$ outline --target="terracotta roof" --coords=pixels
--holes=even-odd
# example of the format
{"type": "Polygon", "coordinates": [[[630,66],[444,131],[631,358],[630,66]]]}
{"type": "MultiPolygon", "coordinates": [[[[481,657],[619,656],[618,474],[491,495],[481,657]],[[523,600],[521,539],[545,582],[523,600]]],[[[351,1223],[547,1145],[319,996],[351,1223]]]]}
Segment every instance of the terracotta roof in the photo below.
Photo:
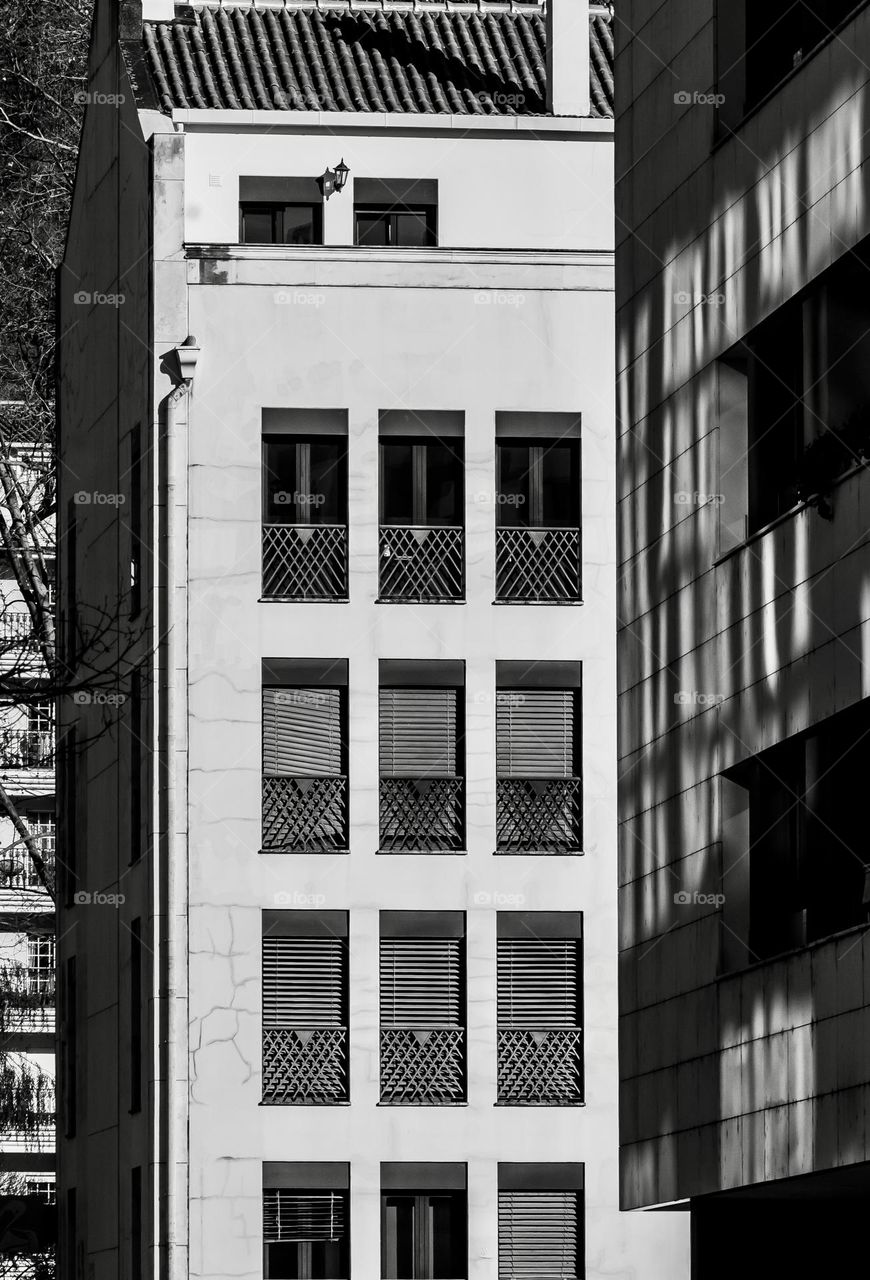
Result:
{"type": "MultiPolygon", "coordinates": [[[[160,109],[203,108],[521,115],[545,114],[546,31],[542,7],[536,4],[448,4],[421,0],[414,4],[380,0],[322,5],[302,0],[264,6],[206,4],[192,6],[173,22],[144,24],[144,58],[160,109]]],[[[613,116],[613,38],[610,17],[597,13],[590,18],[590,64],[591,116],[613,116]]]]}

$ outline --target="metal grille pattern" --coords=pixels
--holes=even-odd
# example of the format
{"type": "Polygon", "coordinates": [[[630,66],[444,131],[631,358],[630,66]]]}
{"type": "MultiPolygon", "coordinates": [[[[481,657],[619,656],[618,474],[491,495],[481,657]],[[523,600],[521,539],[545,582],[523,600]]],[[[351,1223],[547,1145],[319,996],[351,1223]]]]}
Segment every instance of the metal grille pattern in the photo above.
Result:
{"type": "Polygon", "coordinates": [[[580,600],[581,594],[580,530],[576,528],[505,528],[496,529],[496,595],[499,600],[548,601],[580,600]]]}
{"type": "Polygon", "coordinates": [[[434,1029],[382,1029],[380,1042],[381,1102],[397,1104],[425,1104],[434,1105],[465,1101],[464,1028],[438,1028],[434,1029]]]}
{"type": "Polygon", "coordinates": [[[502,778],[497,780],[497,850],[502,853],[565,853],[580,850],[582,837],[581,779],[577,778],[533,779],[502,778]]]}
{"type": "Polygon", "coordinates": [[[268,777],[263,777],[262,847],[264,851],[280,852],[285,851],[319,853],[333,852],[347,848],[347,776],[319,777],[268,777]]]}
{"type": "Polygon", "coordinates": [[[347,1053],[347,1028],[263,1028],[263,1100],[269,1103],[318,1105],[340,1103],[348,1100],[347,1053]]]}
{"type": "Polygon", "coordinates": [[[379,573],[379,591],[382,599],[411,601],[454,600],[463,598],[463,528],[448,526],[382,526],[380,530],[379,573]]]}
{"type": "Polygon", "coordinates": [[[581,1102],[583,1098],[582,1083],[582,1030],[558,1030],[536,1031],[528,1029],[499,1029],[498,1034],[498,1101],[516,1104],[542,1104],[561,1105],[581,1102]]]}
{"type": "Polygon", "coordinates": [[[301,600],[328,600],[345,598],[348,593],[348,539],[346,525],[263,525],[263,597],[301,600]]]}
{"type": "Polygon", "coordinates": [[[409,851],[447,851],[461,849],[463,845],[462,800],[462,778],[419,779],[388,777],[380,779],[380,848],[384,852],[409,851]]]}

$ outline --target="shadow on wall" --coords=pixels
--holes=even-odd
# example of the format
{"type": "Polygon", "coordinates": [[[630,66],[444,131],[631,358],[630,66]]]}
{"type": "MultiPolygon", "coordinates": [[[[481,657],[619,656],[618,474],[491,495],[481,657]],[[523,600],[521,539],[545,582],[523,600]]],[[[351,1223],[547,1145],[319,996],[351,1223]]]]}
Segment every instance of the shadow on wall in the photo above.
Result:
{"type": "MultiPolygon", "coordinates": [[[[620,611],[622,827],[620,851],[623,1043],[623,1206],[659,1203],[865,1159],[869,1146],[864,1111],[870,1065],[857,1050],[870,1028],[863,1010],[864,935],[861,930],[751,969],[746,826],[736,837],[722,772],[870,694],[861,627],[870,610],[870,563],[856,551],[866,539],[860,516],[870,498],[867,472],[859,471],[837,488],[832,522],[806,507],[716,565],[733,511],[724,512],[719,457],[733,459],[727,416],[720,412],[717,361],[763,319],[856,243],[868,227],[867,90],[851,65],[852,93],[826,86],[837,113],[804,138],[797,121],[775,136],[762,155],[747,157],[740,134],[721,148],[693,178],[698,199],[676,201],[660,270],[631,302],[631,317],[621,323],[620,417],[623,424],[620,611]],[[743,168],[750,186],[720,181],[743,168]],[[698,221],[716,185],[709,227],[698,221]]],[[[629,241],[624,251],[640,262],[648,251],[629,241]]]]}

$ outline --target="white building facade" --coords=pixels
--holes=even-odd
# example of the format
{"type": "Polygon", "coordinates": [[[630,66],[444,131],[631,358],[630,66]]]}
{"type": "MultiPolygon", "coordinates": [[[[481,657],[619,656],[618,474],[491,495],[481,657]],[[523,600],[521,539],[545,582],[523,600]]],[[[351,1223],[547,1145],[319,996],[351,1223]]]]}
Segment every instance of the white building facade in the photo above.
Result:
{"type": "Polygon", "coordinates": [[[98,1089],[66,1085],[77,1120],[60,1156],[66,1254],[101,1275],[385,1277],[686,1276],[687,1244],[679,1216],[619,1214],[615,826],[615,544],[610,14],[559,0],[554,14],[533,5],[150,4],[98,11],[85,145],[65,267],[63,457],[94,501],[70,512],[62,559],[66,609],[86,611],[109,578],[130,633],[119,668],[119,709],[73,709],[79,742],[66,761],[67,838],[77,840],[61,963],[75,971],[74,1058],[91,1079],[98,1047],[117,1042],[118,1095],[138,1085],[129,1113],[98,1089]],[[112,913],[96,909],[97,886],[125,899],[112,913]],[[98,346],[106,380],[95,386],[84,373],[98,346]],[[109,1201],[94,1203],[111,1159],[109,1201]]]}

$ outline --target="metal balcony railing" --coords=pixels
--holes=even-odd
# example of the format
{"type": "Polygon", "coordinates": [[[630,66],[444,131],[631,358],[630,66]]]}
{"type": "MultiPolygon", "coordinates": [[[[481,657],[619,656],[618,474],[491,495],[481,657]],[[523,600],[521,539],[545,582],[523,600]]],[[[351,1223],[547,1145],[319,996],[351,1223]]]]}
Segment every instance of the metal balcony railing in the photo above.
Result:
{"type": "Polygon", "coordinates": [[[501,600],[537,602],[560,601],[575,601],[581,598],[580,528],[527,528],[507,527],[496,529],[496,599],[501,600]]]}
{"type": "Polygon", "coordinates": [[[263,525],[263,598],[308,601],[343,599],[348,595],[348,533],[346,525],[282,525],[263,525]]]}
{"type": "Polygon", "coordinates": [[[580,778],[557,778],[541,779],[499,778],[497,782],[497,852],[511,854],[531,853],[558,854],[577,852],[582,846],[582,786],[580,778]]]}
{"type": "Polygon", "coordinates": [[[263,1099],[267,1104],[324,1105],[346,1102],[348,1098],[348,1033],[346,1027],[284,1028],[265,1028],[263,1034],[263,1099]]]}
{"type": "Polygon", "coordinates": [[[421,602],[460,600],[464,597],[463,567],[464,530],[460,527],[444,526],[390,526],[380,527],[379,552],[379,593],[382,600],[421,602]]]}
{"type": "Polygon", "coordinates": [[[327,853],[346,849],[348,844],[347,823],[347,777],[343,775],[319,777],[264,776],[263,780],[262,803],[262,846],[264,852],[294,852],[327,853]]]}
{"type": "Polygon", "coordinates": [[[464,1028],[389,1028],[380,1032],[380,1097],[382,1103],[441,1105],[465,1101],[465,1035],[464,1028]]]}
{"type": "Polygon", "coordinates": [[[33,624],[30,613],[25,611],[14,612],[10,611],[0,616],[0,645],[29,641],[33,639],[33,624]]]}
{"type": "Polygon", "coordinates": [[[578,1029],[540,1030],[511,1028],[497,1030],[497,1065],[498,1101],[513,1104],[564,1105],[583,1102],[582,1062],[582,1031],[578,1029]]]}
{"type": "Polygon", "coordinates": [[[445,777],[421,779],[394,777],[381,777],[379,786],[380,848],[382,852],[416,851],[423,852],[460,850],[463,846],[463,778],[445,777]]]}
{"type": "Polygon", "coordinates": [[[9,768],[54,768],[55,735],[53,730],[9,729],[1,729],[0,734],[0,767],[9,768]]]}

